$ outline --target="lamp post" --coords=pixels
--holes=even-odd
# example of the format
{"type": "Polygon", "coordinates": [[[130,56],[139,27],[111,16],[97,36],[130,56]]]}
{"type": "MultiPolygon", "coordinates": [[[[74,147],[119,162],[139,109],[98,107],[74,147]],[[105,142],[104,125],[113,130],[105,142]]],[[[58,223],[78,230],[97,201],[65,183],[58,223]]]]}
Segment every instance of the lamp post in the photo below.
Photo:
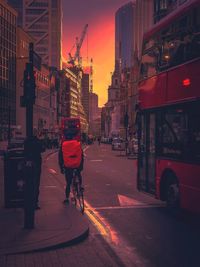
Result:
{"type": "Polygon", "coordinates": [[[8,110],[8,134],[7,138],[8,140],[8,144],[10,144],[11,136],[11,108],[9,105],[8,110]]]}

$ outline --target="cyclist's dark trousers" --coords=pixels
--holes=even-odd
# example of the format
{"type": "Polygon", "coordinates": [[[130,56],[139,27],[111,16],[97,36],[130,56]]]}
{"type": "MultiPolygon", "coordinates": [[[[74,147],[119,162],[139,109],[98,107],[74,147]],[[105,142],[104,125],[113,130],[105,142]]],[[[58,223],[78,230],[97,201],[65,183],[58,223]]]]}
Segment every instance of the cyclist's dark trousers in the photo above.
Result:
{"type": "Polygon", "coordinates": [[[70,191],[73,175],[73,169],[65,169],[65,176],[66,182],[66,186],[65,190],[66,198],[69,198],[70,191]]]}
{"type": "MultiPolygon", "coordinates": [[[[65,190],[66,198],[69,198],[71,185],[73,177],[73,169],[65,169],[65,176],[66,182],[66,186],[65,190]]],[[[78,168],[77,170],[77,174],[79,178],[80,184],[81,186],[82,184],[82,179],[81,172],[78,168]]]]}

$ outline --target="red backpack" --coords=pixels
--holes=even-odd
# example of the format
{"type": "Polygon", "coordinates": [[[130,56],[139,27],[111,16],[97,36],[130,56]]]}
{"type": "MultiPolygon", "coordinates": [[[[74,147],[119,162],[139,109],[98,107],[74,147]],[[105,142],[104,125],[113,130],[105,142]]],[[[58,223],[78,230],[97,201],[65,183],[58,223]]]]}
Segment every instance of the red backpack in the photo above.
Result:
{"type": "Polygon", "coordinates": [[[81,144],[79,141],[75,140],[72,140],[68,141],[64,141],[62,144],[62,151],[63,155],[64,165],[66,168],[77,168],[80,166],[82,158],[82,151],[81,144]]]}

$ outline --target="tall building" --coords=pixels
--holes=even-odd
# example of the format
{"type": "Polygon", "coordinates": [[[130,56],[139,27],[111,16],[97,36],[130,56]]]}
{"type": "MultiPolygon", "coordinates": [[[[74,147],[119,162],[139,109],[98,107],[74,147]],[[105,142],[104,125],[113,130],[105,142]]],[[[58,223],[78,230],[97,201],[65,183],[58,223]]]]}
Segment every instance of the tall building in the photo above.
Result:
{"type": "Polygon", "coordinates": [[[89,121],[90,123],[96,119],[100,114],[99,115],[98,102],[98,95],[94,93],[90,93],[89,96],[89,121]]]}
{"type": "Polygon", "coordinates": [[[31,0],[8,0],[7,2],[14,8],[16,9],[19,15],[18,18],[18,25],[22,27],[28,34],[34,38],[35,50],[42,59],[43,64],[50,66],[56,67],[57,69],[61,69],[61,20],[62,16],[61,7],[61,0],[31,0]]]}
{"type": "Polygon", "coordinates": [[[0,140],[6,140],[8,136],[8,132],[16,123],[16,22],[16,18],[17,14],[15,10],[8,5],[7,5],[5,1],[0,1],[0,140]]]}
{"type": "MultiPolygon", "coordinates": [[[[119,64],[121,70],[122,69],[126,67],[131,67],[132,63],[133,51],[133,29],[134,23],[133,25],[134,4],[135,3],[131,2],[125,5],[124,5],[118,9],[115,15],[115,60],[116,64],[119,64]]],[[[118,67],[117,65],[116,68],[118,67]]]]}
{"type": "Polygon", "coordinates": [[[86,73],[83,73],[82,80],[82,103],[86,116],[88,122],[89,120],[89,93],[90,79],[90,75],[86,73]]]}

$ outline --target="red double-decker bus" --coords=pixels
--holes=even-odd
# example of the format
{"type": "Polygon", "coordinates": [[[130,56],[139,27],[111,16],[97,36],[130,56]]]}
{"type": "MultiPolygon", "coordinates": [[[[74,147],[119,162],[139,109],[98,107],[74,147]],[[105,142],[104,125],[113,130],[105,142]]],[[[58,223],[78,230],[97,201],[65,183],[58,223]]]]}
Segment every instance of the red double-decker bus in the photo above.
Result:
{"type": "Polygon", "coordinates": [[[81,140],[81,128],[80,119],[78,118],[64,117],[66,118],[62,118],[61,123],[61,142],[64,138],[65,139],[66,134],[67,135],[72,137],[70,138],[72,138],[79,141],[81,140]]]}
{"type": "Polygon", "coordinates": [[[139,93],[138,132],[139,149],[138,158],[138,189],[153,194],[157,198],[167,202],[167,205],[171,208],[176,208],[180,207],[186,210],[199,213],[200,211],[200,0],[190,0],[184,4],[178,9],[162,20],[143,36],[143,48],[140,72],[140,80],[138,86],[139,93]]]}

